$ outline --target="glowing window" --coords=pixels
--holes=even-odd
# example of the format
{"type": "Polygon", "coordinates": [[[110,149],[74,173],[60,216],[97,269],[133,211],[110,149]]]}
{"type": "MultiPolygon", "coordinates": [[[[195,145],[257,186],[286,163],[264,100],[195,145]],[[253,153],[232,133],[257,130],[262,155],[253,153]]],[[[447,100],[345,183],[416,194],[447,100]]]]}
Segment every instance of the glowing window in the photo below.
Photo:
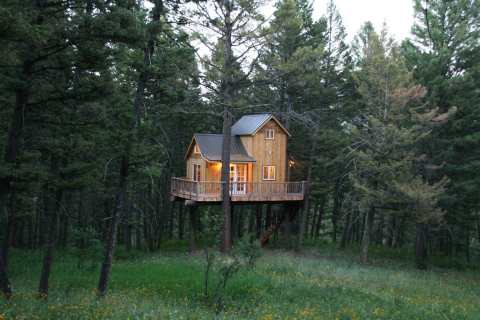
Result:
{"type": "Polygon", "coordinates": [[[263,166],[263,180],[275,180],[275,171],[276,167],[274,166],[263,166]]]}

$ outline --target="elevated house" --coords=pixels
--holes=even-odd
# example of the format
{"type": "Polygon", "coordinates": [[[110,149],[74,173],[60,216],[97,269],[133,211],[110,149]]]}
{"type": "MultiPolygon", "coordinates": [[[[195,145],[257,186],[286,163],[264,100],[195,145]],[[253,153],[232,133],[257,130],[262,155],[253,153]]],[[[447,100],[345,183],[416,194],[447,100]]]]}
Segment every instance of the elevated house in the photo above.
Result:
{"type": "MultiPolygon", "coordinates": [[[[243,116],[232,127],[232,135],[230,153],[231,162],[230,167],[230,193],[232,202],[269,202],[302,201],[304,197],[305,183],[288,181],[289,162],[287,156],[287,140],[291,135],[276,117],[271,114],[256,114],[243,116]]],[[[221,159],[223,138],[222,134],[194,134],[185,156],[186,166],[186,177],[180,178],[172,178],[171,189],[171,194],[174,199],[181,199],[199,202],[221,202],[221,159]]]]}

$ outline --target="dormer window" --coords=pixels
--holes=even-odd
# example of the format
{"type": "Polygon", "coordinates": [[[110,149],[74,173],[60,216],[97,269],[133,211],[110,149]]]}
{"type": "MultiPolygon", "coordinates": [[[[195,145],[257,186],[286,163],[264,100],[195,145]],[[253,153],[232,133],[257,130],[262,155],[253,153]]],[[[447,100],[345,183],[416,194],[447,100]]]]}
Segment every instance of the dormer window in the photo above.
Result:
{"type": "Polygon", "coordinates": [[[200,150],[197,144],[195,144],[194,149],[194,153],[196,154],[200,154],[200,150]]]}
{"type": "Polygon", "coordinates": [[[273,140],[274,138],[274,129],[266,129],[265,132],[265,139],[269,140],[273,140]]]}

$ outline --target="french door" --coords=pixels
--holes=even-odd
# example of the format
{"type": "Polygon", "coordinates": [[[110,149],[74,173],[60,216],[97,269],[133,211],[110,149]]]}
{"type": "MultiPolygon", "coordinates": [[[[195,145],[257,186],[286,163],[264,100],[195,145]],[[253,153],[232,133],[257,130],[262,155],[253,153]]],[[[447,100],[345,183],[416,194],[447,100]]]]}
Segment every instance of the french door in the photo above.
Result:
{"type": "Polygon", "coordinates": [[[246,192],[247,170],[247,165],[245,164],[231,164],[230,167],[230,185],[231,183],[230,191],[232,195],[238,195],[245,194],[246,192]]]}

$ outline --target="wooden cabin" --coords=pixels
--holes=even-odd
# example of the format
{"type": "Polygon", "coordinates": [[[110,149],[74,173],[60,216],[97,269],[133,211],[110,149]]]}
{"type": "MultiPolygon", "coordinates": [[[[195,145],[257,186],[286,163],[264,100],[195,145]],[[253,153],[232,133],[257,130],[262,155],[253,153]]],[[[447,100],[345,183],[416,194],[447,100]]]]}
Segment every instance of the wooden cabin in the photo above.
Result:
{"type": "MultiPolygon", "coordinates": [[[[232,135],[230,153],[231,162],[230,167],[230,193],[232,201],[243,202],[269,202],[302,201],[304,196],[304,182],[294,182],[288,181],[288,175],[287,140],[291,135],[276,117],[271,114],[257,114],[242,116],[232,127],[232,135]]],[[[171,191],[173,198],[191,200],[201,202],[216,202],[221,201],[221,159],[223,138],[222,134],[194,134],[185,156],[186,166],[186,178],[172,178],[171,191]]]]}

